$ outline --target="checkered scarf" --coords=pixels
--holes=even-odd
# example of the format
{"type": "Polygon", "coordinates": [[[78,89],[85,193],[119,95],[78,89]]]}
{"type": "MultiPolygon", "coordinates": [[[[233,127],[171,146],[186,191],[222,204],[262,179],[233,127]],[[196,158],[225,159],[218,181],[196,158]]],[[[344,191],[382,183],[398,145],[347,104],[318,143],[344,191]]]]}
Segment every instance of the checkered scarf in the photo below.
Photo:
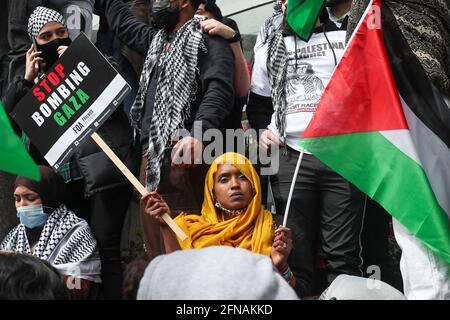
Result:
{"type": "Polygon", "coordinates": [[[280,14],[282,14],[282,1],[280,0],[276,0],[273,6],[273,15],[280,14]]]}
{"type": "Polygon", "coordinates": [[[44,25],[50,22],[58,22],[64,25],[66,24],[64,17],[56,11],[42,6],[38,6],[32,13],[29,18],[28,23],[28,33],[31,38],[35,38],[44,25]]]}
{"type": "Polygon", "coordinates": [[[269,38],[268,43],[268,51],[267,64],[268,74],[272,89],[271,94],[273,104],[276,115],[275,123],[281,138],[284,142],[285,135],[287,103],[285,90],[286,78],[287,53],[283,35],[281,31],[273,33],[269,38]]]}
{"type": "Polygon", "coordinates": [[[271,34],[272,34],[278,30],[282,24],[283,19],[282,6],[281,1],[276,1],[273,6],[273,14],[265,20],[258,36],[257,40],[255,44],[255,50],[261,47],[266,44],[271,34]]]}
{"type": "Polygon", "coordinates": [[[164,155],[164,149],[171,144],[171,136],[176,130],[184,127],[184,123],[190,115],[190,104],[195,98],[197,89],[196,76],[200,73],[197,66],[199,49],[206,52],[206,48],[203,42],[203,33],[199,27],[199,23],[203,18],[195,17],[178,30],[173,41],[170,45],[170,50],[166,51],[162,50],[168,33],[164,30],[160,30],[155,36],[151,44],[146,58],[141,76],[139,89],[133,106],[131,110],[131,119],[133,127],[139,130],[146,93],[153,70],[157,64],[159,72],[153,112],[149,133],[149,141],[147,175],[147,190],[155,191],[159,185],[160,177],[160,170],[164,155]]]}
{"type": "MultiPolygon", "coordinates": [[[[49,217],[46,222],[33,252],[31,252],[31,248],[27,238],[25,225],[21,224],[11,230],[0,245],[0,250],[10,250],[18,253],[31,254],[43,260],[47,261],[56,267],[60,265],[81,263],[89,260],[97,255],[97,244],[86,221],[76,216],[73,212],[68,210],[65,205],[60,205],[49,217]]],[[[100,271],[100,263],[96,266],[100,271]]]]}

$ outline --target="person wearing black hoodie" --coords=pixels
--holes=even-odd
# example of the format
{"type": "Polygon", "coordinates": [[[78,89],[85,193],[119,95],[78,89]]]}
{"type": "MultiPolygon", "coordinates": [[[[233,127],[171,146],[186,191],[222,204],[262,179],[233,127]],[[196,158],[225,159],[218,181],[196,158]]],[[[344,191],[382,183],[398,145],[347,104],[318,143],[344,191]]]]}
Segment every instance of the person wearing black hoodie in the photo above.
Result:
{"type": "MultiPolygon", "coordinates": [[[[273,148],[274,144],[280,147],[279,164],[279,172],[269,177],[275,202],[278,219],[282,220],[295,168],[301,151],[298,142],[314,113],[324,89],[345,49],[346,20],[339,29],[334,22],[327,20],[327,12],[323,11],[310,40],[306,43],[296,36],[288,26],[285,18],[279,29],[270,35],[266,43],[256,49],[250,97],[247,113],[251,127],[264,130],[260,138],[261,147],[267,149],[273,148]]],[[[320,293],[341,273],[362,276],[360,268],[362,262],[360,256],[361,250],[360,237],[365,197],[358,189],[322,163],[311,154],[305,153],[296,182],[289,213],[288,225],[293,231],[293,241],[294,247],[289,260],[292,269],[298,280],[295,289],[298,295],[302,297],[320,293]],[[316,259],[318,255],[322,257],[326,274],[325,283],[316,285],[316,259]]],[[[283,13],[286,14],[287,0],[282,0],[283,13]]]]}

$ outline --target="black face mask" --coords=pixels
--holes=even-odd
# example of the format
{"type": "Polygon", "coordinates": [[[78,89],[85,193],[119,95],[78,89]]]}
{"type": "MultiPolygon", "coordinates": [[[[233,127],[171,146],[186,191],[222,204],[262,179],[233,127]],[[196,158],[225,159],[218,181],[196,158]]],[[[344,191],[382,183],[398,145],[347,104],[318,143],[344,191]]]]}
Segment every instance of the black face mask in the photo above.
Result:
{"type": "Polygon", "coordinates": [[[39,56],[43,58],[43,59],[46,64],[46,70],[43,71],[46,71],[59,59],[57,50],[59,46],[68,46],[72,43],[71,42],[70,38],[58,38],[48,43],[41,45],[36,43],[36,47],[37,51],[42,51],[41,55],[39,56]]]}
{"type": "Polygon", "coordinates": [[[153,21],[156,27],[165,29],[166,31],[171,32],[178,22],[180,14],[180,10],[178,7],[172,9],[169,0],[161,0],[156,2],[152,0],[152,15],[153,21]]]}

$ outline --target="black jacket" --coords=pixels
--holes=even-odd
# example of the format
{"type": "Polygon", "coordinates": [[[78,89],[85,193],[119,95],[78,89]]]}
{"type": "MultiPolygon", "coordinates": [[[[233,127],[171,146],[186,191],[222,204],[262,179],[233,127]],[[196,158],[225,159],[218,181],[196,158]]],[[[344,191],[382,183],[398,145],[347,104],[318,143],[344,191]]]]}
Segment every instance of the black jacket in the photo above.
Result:
{"type": "MultiPolygon", "coordinates": [[[[228,43],[223,39],[219,37],[211,37],[205,34],[204,37],[204,43],[207,49],[207,53],[200,52],[198,59],[198,67],[200,74],[197,80],[198,88],[196,98],[192,102],[190,108],[191,114],[185,123],[185,128],[191,130],[194,121],[202,121],[202,127],[203,131],[213,128],[224,129],[224,121],[233,109],[234,101],[233,76],[234,78],[234,57],[228,43]]],[[[116,0],[102,0],[103,9],[107,18],[110,30],[124,43],[132,49],[146,56],[152,40],[157,31],[153,27],[141,22],[136,18],[132,14],[128,8],[123,2],[116,0]]]]}
{"type": "MultiPolygon", "coordinates": [[[[97,192],[128,184],[127,179],[100,148],[92,139],[87,139],[78,149],[74,156],[84,180],[85,188],[85,195],[90,196],[97,192]]],[[[133,143],[133,134],[128,119],[123,110],[120,104],[115,111],[106,121],[97,132],[105,141],[108,145],[133,173],[137,174],[139,164],[133,143]]],[[[5,110],[9,114],[26,93],[32,88],[33,84],[18,76],[13,83],[11,83],[4,97],[5,110]]],[[[30,142],[29,149],[29,153],[37,164],[48,165],[44,158],[34,146],[30,142]]],[[[13,128],[19,136],[22,132],[15,122],[10,118],[13,128]]]]}

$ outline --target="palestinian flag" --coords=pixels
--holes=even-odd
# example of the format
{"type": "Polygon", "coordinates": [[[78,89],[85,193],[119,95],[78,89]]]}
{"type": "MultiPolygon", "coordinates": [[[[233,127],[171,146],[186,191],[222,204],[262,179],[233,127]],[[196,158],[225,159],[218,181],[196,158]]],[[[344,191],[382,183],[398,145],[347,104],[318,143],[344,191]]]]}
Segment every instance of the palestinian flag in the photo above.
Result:
{"type": "Polygon", "coordinates": [[[19,137],[15,134],[11,125],[9,122],[7,115],[1,102],[0,103],[0,140],[1,138],[0,147],[0,170],[15,174],[22,175],[35,180],[40,180],[40,174],[37,166],[27,152],[19,137]]]}
{"type": "Polygon", "coordinates": [[[326,0],[288,0],[287,9],[287,18],[288,24],[297,36],[301,39],[307,43],[310,39],[319,17],[326,4],[326,0]]]}
{"type": "Polygon", "coordinates": [[[380,204],[394,217],[436,254],[450,264],[450,108],[445,102],[442,96],[429,80],[417,58],[412,52],[400,30],[392,13],[386,5],[381,6],[381,0],[374,0],[369,6],[351,40],[344,56],[337,67],[322,97],[317,110],[304,135],[300,145],[348,180],[380,204]]]}

